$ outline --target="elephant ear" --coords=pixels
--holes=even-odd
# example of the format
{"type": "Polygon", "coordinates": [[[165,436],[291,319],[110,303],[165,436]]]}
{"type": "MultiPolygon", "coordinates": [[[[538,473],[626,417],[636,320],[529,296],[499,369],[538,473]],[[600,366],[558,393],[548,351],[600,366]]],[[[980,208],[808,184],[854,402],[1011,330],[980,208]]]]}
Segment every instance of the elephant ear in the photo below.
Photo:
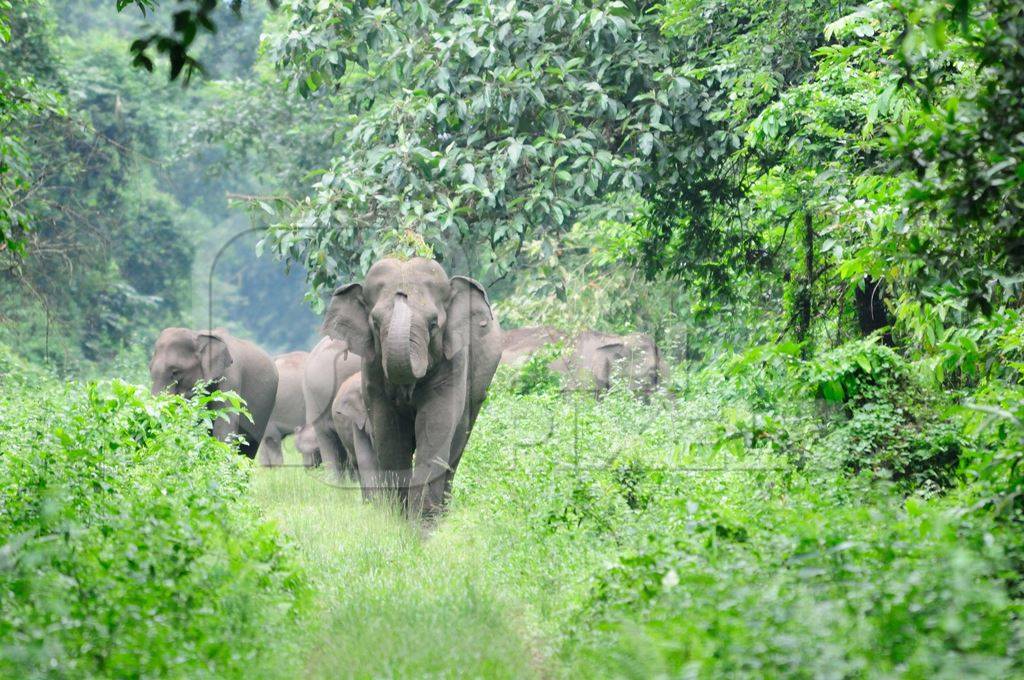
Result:
{"type": "Polygon", "coordinates": [[[602,358],[601,369],[603,370],[602,379],[606,380],[610,380],[615,362],[629,358],[629,352],[627,346],[621,341],[615,340],[600,345],[596,350],[602,358]]]}
{"type": "Polygon", "coordinates": [[[373,360],[375,355],[373,337],[370,329],[368,312],[362,294],[362,286],[356,282],[339,287],[335,290],[328,306],[321,330],[330,337],[345,343],[348,350],[368,360],[373,360]]]}
{"type": "Polygon", "coordinates": [[[621,358],[627,350],[626,345],[620,341],[609,341],[597,347],[597,351],[600,351],[604,354],[616,358],[621,358]]]}
{"type": "Polygon", "coordinates": [[[370,423],[366,409],[361,407],[360,401],[362,400],[361,394],[356,396],[343,399],[338,405],[338,412],[352,422],[355,426],[364,431],[369,431],[370,423]]]}
{"type": "Polygon", "coordinates": [[[233,358],[225,341],[220,334],[213,332],[201,332],[196,335],[196,345],[204,378],[208,380],[216,380],[222,378],[226,370],[233,362],[233,358]]]}
{"type": "Polygon", "coordinates": [[[468,277],[456,276],[451,278],[451,292],[446,308],[446,320],[444,334],[444,355],[449,360],[470,344],[472,338],[481,335],[484,328],[493,323],[493,313],[485,290],[480,283],[468,277]]]}

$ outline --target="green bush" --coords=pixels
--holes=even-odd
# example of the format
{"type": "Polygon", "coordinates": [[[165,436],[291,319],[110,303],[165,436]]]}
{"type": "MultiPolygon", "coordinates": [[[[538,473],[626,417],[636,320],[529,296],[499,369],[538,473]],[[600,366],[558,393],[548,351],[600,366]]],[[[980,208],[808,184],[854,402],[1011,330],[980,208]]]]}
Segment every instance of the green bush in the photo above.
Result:
{"type": "Polygon", "coordinates": [[[973,395],[965,410],[968,429],[980,439],[977,450],[970,460],[967,473],[982,491],[981,505],[994,511],[997,516],[1019,524],[1024,518],[1024,422],[1024,388],[994,382],[973,395]]]}
{"type": "Polygon", "coordinates": [[[530,357],[520,366],[500,365],[494,379],[490,392],[495,393],[509,393],[522,396],[542,392],[555,393],[561,388],[562,376],[549,368],[550,364],[561,356],[564,350],[563,343],[559,342],[544,346],[530,357]]]}
{"type": "Polygon", "coordinates": [[[872,504],[869,509],[812,504],[804,494],[812,490],[800,483],[785,488],[796,497],[790,510],[767,499],[722,509],[708,496],[693,492],[672,532],[649,534],[645,544],[625,551],[596,578],[591,601],[584,607],[591,631],[578,635],[574,651],[583,673],[609,677],[1008,677],[1019,671],[1017,606],[999,578],[1008,565],[997,540],[942,509],[916,500],[905,508],[872,504]]]}
{"type": "Polygon", "coordinates": [[[872,401],[887,400],[907,389],[910,373],[906,362],[890,348],[879,344],[874,338],[848,343],[808,363],[805,368],[807,385],[811,387],[815,396],[835,404],[842,404],[851,410],[858,405],[872,401]]]}
{"type": "Polygon", "coordinates": [[[840,414],[814,457],[820,465],[836,462],[854,474],[870,469],[876,475],[899,482],[906,490],[927,486],[947,488],[954,482],[969,444],[959,423],[949,421],[936,399],[936,395],[916,379],[910,365],[890,348],[878,344],[874,338],[849,343],[804,364],[802,368],[805,383],[816,397],[840,407],[840,414]]]}
{"type": "MultiPolygon", "coordinates": [[[[508,580],[503,590],[537,606],[537,636],[552,644],[551,654],[570,677],[1017,677],[1024,668],[1015,556],[1020,538],[987,515],[968,511],[978,502],[976,486],[955,478],[946,494],[905,495],[900,488],[849,474],[841,465],[795,464],[783,452],[798,448],[829,455],[838,429],[789,415],[758,413],[719,387],[684,401],[643,403],[615,389],[602,399],[546,393],[518,396],[497,392],[487,403],[455,488],[456,519],[467,530],[485,528],[490,554],[501,554],[494,568],[508,580]]],[[[938,420],[906,439],[935,445],[957,429],[938,420]]],[[[809,404],[803,400],[794,411],[806,416],[809,404]]]]}
{"type": "Polygon", "coordinates": [[[307,600],[305,582],[276,531],[261,519],[247,494],[250,465],[228,446],[208,437],[200,405],[171,397],[151,397],[144,388],[117,381],[80,385],[22,384],[4,380],[0,401],[0,672],[0,677],[227,677],[247,675],[252,668],[268,668],[270,643],[307,600]]]}

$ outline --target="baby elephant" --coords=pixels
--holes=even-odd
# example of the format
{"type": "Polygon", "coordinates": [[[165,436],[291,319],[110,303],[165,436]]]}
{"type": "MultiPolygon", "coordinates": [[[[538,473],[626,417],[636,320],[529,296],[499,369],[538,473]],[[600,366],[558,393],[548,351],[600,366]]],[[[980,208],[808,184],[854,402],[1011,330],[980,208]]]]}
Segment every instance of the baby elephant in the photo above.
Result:
{"type": "MultiPolygon", "coordinates": [[[[278,374],[274,362],[266,352],[250,342],[234,337],[224,329],[197,331],[184,328],[166,328],[158,337],[149,367],[153,395],[165,391],[187,397],[194,394],[196,383],[202,381],[211,383],[210,389],[235,392],[243,399],[251,418],[236,413],[214,421],[212,434],[223,442],[232,435],[243,435],[241,452],[251,459],[255,457],[274,406],[278,382],[278,374]]],[[[210,403],[210,408],[219,408],[223,403],[210,403]]]]}
{"type": "Polygon", "coordinates": [[[312,425],[306,423],[294,429],[294,445],[301,455],[306,467],[311,467],[315,464],[319,464],[321,460],[321,455],[316,433],[312,425]]]}
{"type": "Polygon", "coordinates": [[[372,447],[372,429],[362,392],[362,374],[357,373],[346,380],[339,389],[332,405],[332,420],[335,432],[346,450],[349,469],[356,472],[362,489],[364,499],[370,499],[381,486],[378,463],[372,447]]]}

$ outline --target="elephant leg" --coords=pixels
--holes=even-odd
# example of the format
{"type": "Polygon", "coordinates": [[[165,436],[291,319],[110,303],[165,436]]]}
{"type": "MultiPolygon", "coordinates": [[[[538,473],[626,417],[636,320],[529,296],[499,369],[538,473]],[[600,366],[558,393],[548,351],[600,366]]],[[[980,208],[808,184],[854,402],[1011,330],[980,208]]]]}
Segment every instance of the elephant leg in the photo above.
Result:
{"type": "Polygon", "coordinates": [[[233,413],[225,416],[223,415],[214,420],[212,428],[212,436],[222,442],[226,442],[231,435],[236,435],[239,431],[239,414],[233,413]]]}
{"type": "Polygon", "coordinates": [[[243,434],[243,438],[240,444],[240,452],[251,460],[255,459],[260,445],[260,441],[253,438],[246,434],[243,434]]]}
{"type": "Polygon", "coordinates": [[[386,398],[373,401],[368,400],[367,404],[372,424],[372,448],[377,461],[378,479],[379,484],[375,495],[379,497],[394,494],[395,498],[402,507],[407,507],[408,487],[416,441],[414,428],[407,418],[400,415],[386,398]]]}
{"type": "Polygon", "coordinates": [[[355,459],[360,483],[364,500],[371,500],[376,497],[379,492],[383,487],[378,463],[369,434],[360,428],[353,425],[352,430],[352,450],[349,454],[355,459]]]}
{"type": "Polygon", "coordinates": [[[449,461],[449,467],[445,479],[444,496],[446,500],[450,497],[453,479],[467,443],[480,408],[482,404],[477,404],[469,410],[468,418],[459,421],[453,437],[449,461]]]}
{"type": "Polygon", "coordinates": [[[313,425],[320,453],[320,461],[315,460],[315,454],[311,457],[304,456],[304,466],[309,467],[314,467],[322,462],[325,468],[336,477],[340,478],[346,458],[346,453],[328,418],[322,417],[316,420],[313,425]]]}
{"type": "Polygon", "coordinates": [[[258,457],[260,464],[266,467],[283,466],[282,437],[282,431],[274,424],[269,424],[260,445],[258,457]]]}
{"type": "MultiPolygon", "coordinates": [[[[414,456],[414,466],[408,494],[408,508],[411,516],[434,517],[443,510],[446,484],[451,469],[451,452],[459,422],[452,415],[455,395],[442,394],[422,406],[416,417],[416,448],[414,456]]],[[[457,412],[461,413],[463,409],[458,407],[457,412]]]]}

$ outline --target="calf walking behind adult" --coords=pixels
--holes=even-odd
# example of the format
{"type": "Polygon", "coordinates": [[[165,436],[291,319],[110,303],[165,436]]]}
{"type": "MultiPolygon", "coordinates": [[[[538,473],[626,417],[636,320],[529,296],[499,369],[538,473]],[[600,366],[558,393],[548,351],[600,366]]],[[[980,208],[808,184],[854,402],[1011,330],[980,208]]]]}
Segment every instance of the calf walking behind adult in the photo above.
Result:
{"type": "Polygon", "coordinates": [[[449,278],[438,263],[418,257],[407,261],[386,258],[372,265],[363,283],[350,283],[335,290],[324,321],[325,333],[346,343],[349,349],[362,357],[362,391],[370,422],[376,469],[364,471],[360,460],[360,477],[365,480],[364,472],[382,480],[381,486],[396,491],[410,513],[432,515],[442,510],[456,470],[502,353],[501,331],[482,285],[462,275],[449,278]]]}

